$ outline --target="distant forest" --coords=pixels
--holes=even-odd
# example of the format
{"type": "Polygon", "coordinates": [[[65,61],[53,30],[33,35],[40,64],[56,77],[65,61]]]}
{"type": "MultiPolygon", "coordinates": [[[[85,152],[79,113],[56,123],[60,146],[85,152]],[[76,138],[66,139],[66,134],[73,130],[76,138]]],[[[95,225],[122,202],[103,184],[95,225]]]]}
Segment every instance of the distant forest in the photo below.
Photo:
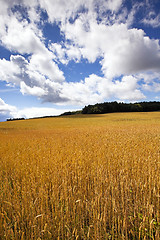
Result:
{"type": "MultiPolygon", "coordinates": [[[[86,106],[81,110],[77,111],[73,111],[65,112],[58,116],[76,115],[79,114],[101,114],[119,112],[143,112],[156,111],[160,111],[160,102],[153,101],[151,102],[146,102],[128,103],[119,102],[113,101],[115,102],[110,102],[98,103],[94,105],[90,105],[86,106]]],[[[23,120],[26,118],[9,118],[11,119],[7,119],[7,121],[23,120]]],[[[55,116],[45,116],[41,117],[36,117],[38,118],[42,118],[57,117],[55,116]]]]}
{"type": "Polygon", "coordinates": [[[82,109],[82,114],[100,114],[118,112],[143,112],[156,111],[160,111],[160,102],[152,101],[154,102],[146,102],[128,103],[123,103],[121,102],[119,103],[115,101],[116,102],[110,102],[98,103],[94,105],[90,105],[86,106],[82,109]]]}

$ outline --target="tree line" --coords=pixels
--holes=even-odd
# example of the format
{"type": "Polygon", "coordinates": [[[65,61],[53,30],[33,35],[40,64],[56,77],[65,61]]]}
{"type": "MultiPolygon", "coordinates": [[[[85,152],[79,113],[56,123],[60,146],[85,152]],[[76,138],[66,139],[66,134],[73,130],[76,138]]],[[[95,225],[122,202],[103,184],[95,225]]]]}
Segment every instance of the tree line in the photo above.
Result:
{"type": "MultiPolygon", "coordinates": [[[[113,101],[115,102],[110,102],[98,103],[94,105],[90,105],[86,106],[81,110],[77,111],[73,111],[65,112],[58,116],[64,116],[80,114],[102,114],[106,113],[123,112],[143,112],[156,111],[160,111],[160,102],[153,101],[151,102],[146,102],[128,103],[119,102],[113,101]]],[[[5,120],[10,121],[14,121],[21,120],[25,120],[25,118],[10,118],[5,120]]],[[[57,117],[55,116],[42,116],[44,117],[40,117],[32,118],[33,119],[40,118],[44,118],[57,117]]]]}
{"type": "Polygon", "coordinates": [[[118,112],[144,112],[155,111],[159,111],[160,109],[160,102],[153,101],[151,102],[145,102],[127,103],[119,102],[113,101],[115,102],[110,102],[98,103],[94,105],[90,105],[86,106],[82,109],[82,114],[100,114],[118,112]]]}
{"type": "Polygon", "coordinates": [[[21,120],[25,120],[25,118],[10,118],[5,120],[10,121],[14,121],[21,120]]]}

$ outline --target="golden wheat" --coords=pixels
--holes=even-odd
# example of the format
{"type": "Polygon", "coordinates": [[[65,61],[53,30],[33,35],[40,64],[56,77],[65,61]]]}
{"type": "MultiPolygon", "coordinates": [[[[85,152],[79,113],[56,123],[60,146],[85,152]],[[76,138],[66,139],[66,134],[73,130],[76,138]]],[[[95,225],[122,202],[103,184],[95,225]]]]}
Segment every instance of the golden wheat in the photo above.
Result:
{"type": "Polygon", "coordinates": [[[160,239],[160,115],[159,111],[154,113],[123,113],[103,115],[81,116],[40,119],[0,123],[0,239],[14,240],[25,239],[54,239],[78,239],[118,239],[156,239],[160,239]]]}

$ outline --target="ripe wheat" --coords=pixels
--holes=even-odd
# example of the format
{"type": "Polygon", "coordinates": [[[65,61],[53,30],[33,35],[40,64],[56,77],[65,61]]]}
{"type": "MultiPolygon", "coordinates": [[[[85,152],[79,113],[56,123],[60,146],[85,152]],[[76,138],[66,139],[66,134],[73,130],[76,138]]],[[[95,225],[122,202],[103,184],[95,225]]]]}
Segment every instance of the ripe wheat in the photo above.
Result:
{"type": "Polygon", "coordinates": [[[153,113],[133,113],[66,117],[30,120],[0,123],[0,239],[14,240],[25,239],[58,239],[75,239],[79,240],[84,239],[115,239],[119,240],[136,239],[160,239],[160,112],[153,113]]]}

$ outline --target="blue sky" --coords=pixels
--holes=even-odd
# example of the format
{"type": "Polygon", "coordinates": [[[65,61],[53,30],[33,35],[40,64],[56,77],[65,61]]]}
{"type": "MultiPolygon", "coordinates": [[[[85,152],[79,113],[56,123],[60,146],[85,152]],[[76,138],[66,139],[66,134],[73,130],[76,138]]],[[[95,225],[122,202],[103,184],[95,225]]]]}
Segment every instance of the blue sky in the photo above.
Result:
{"type": "Polygon", "coordinates": [[[120,0],[53,0],[0,0],[0,17],[0,122],[8,118],[26,117],[25,118],[42,116],[57,115],[65,111],[70,111],[80,109],[89,104],[94,104],[98,102],[111,101],[135,102],[140,101],[160,101],[160,4],[159,0],[128,1],[120,0]]]}

